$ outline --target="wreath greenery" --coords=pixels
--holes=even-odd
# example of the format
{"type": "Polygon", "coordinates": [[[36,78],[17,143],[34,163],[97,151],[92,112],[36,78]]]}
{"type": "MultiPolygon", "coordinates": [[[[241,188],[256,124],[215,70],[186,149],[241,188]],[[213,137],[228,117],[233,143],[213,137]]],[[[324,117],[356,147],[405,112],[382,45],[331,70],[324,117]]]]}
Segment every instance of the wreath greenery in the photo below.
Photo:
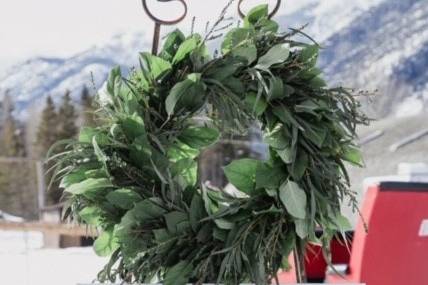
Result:
{"type": "Polygon", "coordinates": [[[251,9],[242,27],[234,28],[225,35],[220,54],[211,58],[205,44],[208,38],[193,34],[187,38],[177,30],[168,35],[159,57],[145,52],[140,55],[141,67],[124,79],[119,68],[112,69],[104,93],[99,95],[101,127],[84,128],[76,141],[69,142],[64,152],[53,157],[67,200],[66,215],[102,230],[94,245],[97,254],[112,257],[98,277],[101,281],[114,280],[118,277],[129,282],[149,282],[156,279],[167,285],[178,285],[193,282],[220,282],[233,285],[242,282],[269,283],[279,269],[288,267],[287,258],[298,242],[317,242],[327,249],[331,238],[338,232],[343,232],[349,224],[340,212],[340,204],[347,197],[355,204],[354,193],[350,192],[344,161],[360,165],[361,158],[354,142],[356,125],[367,122],[367,118],[359,112],[359,104],[351,90],[343,88],[327,88],[316,65],[319,46],[293,40],[293,35],[303,34],[299,29],[279,34],[277,23],[269,19],[267,4],[251,9]],[[253,122],[258,122],[269,150],[269,158],[265,161],[246,159],[234,161],[224,168],[227,179],[243,194],[237,197],[199,182],[197,159],[202,150],[232,132],[245,132],[253,122]],[[321,236],[316,235],[317,228],[324,230],[321,236]]]}

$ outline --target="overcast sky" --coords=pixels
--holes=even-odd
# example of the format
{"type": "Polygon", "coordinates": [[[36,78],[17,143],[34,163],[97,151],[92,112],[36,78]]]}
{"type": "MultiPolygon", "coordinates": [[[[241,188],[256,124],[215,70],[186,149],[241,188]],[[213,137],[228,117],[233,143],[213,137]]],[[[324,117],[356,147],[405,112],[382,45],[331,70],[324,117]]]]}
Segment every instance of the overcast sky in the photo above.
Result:
{"type": "MultiPolygon", "coordinates": [[[[141,0],[0,0],[0,71],[12,64],[34,56],[61,57],[70,56],[101,42],[108,40],[112,35],[127,31],[146,31],[151,38],[153,26],[142,10],[141,0]]],[[[196,17],[199,23],[198,27],[204,27],[206,20],[214,20],[228,0],[186,0],[189,7],[189,16],[182,26],[189,26],[192,16],[196,17]]],[[[173,17],[179,15],[182,9],[178,2],[160,3],[154,0],[148,0],[149,5],[160,15],[173,17]]],[[[246,0],[245,7],[265,2],[260,0],[246,0]]],[[[288,3],[281,8],[284,12],[296,8],[288,3]]],[[[236,2],[230,12],[235,13],[236,7],[236,2]]],[[[273,0],[267,2],[274,4],[273,0]]]]}

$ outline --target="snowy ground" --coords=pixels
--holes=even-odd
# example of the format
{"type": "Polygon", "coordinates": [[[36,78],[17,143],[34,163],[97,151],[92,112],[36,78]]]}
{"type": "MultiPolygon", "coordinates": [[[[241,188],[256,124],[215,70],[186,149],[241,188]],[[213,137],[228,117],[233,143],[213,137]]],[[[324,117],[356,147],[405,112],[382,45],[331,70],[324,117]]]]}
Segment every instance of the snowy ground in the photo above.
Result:
{"type": "Polygon", "coordinates": [[[0,284],[9,285],[75,285],[79,283],[90,283],[107,260],[96,256],[91,248],[47,249],[42,249],[42,235],[39,233],[34,233],[10,232],[0,231],[0,284]]]}

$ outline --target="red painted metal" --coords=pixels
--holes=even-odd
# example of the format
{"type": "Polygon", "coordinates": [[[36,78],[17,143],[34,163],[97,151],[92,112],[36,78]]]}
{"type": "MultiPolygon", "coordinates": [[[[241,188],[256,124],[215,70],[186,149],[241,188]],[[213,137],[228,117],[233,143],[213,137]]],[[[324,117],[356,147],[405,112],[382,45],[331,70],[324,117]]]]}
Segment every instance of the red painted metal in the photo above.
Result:
{"type": "MultiPolygon", "coordinates": [[[[428,284],[428,237],[420,235],[421,223],[428,218],[428,184],[393,182],[382,182],[368,187],[362,211],[368,223],[369,233],[365,233],[364,224],[360,222],[355,231],[353,246],[349,268],[349,274],[344,278],[351,282],[359,282],[371,285],[415,285],[428,284]]],[[[329,276],[326,281],[331,282],[343,283],[344,279],[337,276],[329,276]]]]}

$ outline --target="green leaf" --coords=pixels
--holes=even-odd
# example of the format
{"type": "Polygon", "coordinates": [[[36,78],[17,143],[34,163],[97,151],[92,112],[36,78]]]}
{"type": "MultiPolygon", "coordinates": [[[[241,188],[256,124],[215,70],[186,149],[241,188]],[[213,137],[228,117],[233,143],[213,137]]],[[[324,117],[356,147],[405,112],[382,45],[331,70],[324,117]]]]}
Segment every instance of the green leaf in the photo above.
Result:
{"type": "Polygon", "coordinates": [[[79,134],[78,141],[81,143],[92,144],[93,138],[95,136],[97,136],[97,141],[99,145],[106,145],[110,142],[107,136],[96,129],[88,127],[83,127],[80,132],[79,134]]]}
{"type": "Polygon", "coordinates": [[[310,67],[315,66],[315,65],[317,61],[319,50],[319,46],[317,45],[310,45],[300,51],[299,57],[299,61],[307,63],[310,67]]]}
{"type": "Polygon", "coordinates": [[[61,179],[60,186],[62,188],[67,188],[73,184],[79,183],[80,182],[86,179],[85,172],[88,170],[84,169],[79,169],[77,170],[72,172],[68,174],[61,179]]]}
{"type": "Polygon", "coordinates": [[[342,215],[338,215],[334,220],[338,230],[342,232],[346,232],[347,231],[352,230],[352,226],[349,221],[346,217],[342,215]]]}
{"type": "Polygon", "coordinates": [[[267,18],[265,18],[258,21],[257,26],[260,28],[261,32],[268,33],[277,33],[279,28],[279,27],[278,23],[274,21],[267,18]]]}
{"type": "Polygon", "coordinates": [[[303,130],[302,126],[300,125],[294,117],[293,115],[287,107],[281,104],[281,105],[276,106],[273,108],[273,112],[276,117],[281,121],[287,125],[292,125],[302,130],[303,130]]]}
{"type": "Polygon", "coordinates": [[[105,231],[95,240],[94,245],[94,250],[98,256],[105,257],[111,255],[119,246],[118,240],[115,236],[113,231],[105,231]]]}
{"type": "Polygon", "coordinates": [[[234,227],[234,223],[228,221],[228,220],[221,218],[223,219],[215,219],[214,221],[218,228],[219,227],[221,229],[229,230],[233,228],[234,227]]]}
{"type": "Polygon", "coordinates": [[[98,141],[98,136],[96,135],[97,136],[93,136],[92,143],[94,151],[94,153],[96,156],[99,162],[102,163],[103,167],[103,169],[108,176],[108,169],[107,162],[109,159],[108,157],[102,150],[99,146],[98,141]]]}
{"type": "Polygon", "coordinates": [[[165,107],[168,115],[171,116],[176,110],[185,109],[191,111],[201,107],[204,101],[205,97],[204,95],[205,91],[204,84],[200,80],[202,74],[194,73],[188,75],[187,79],[174,85],[165,101],[165,107]]]}
{"type": "Polygon", "coordinates": [[[296,148],[290,146],[289,148],[288,146],[281,150],[276,150],[277,153],[284,163],[289,164],[295,161],[296,155],[296,148]]]}
{"type": "Polygon", "coordinates": [[[149,220],[157,219],[162,217],[166,212],[165,208],[164,210],[162,199],[154,197],[152,198],[146,199],[136,204],[132,210],[132,214],[135,218],[135,219],[140,221],[143,222],[149,220]]]}
{"type": "Polygon", "coordinates": [[[134,205],[142,200],[141,196],[137,193],[129,189],[119,189],[109,193],[106,197],[109,202],[115,206],[124,209],[129,209],[133,208],[134,205]]]}
{"type": "Polygon", "coordinates": [[[289,142],[285,137],[283,131],[283,126],[282,124],[278,124],[271,130],[266,130],[264,134],[264,142],[268,144],[270,146],[276,149],[283,149],[287,147],[290,143],[289,142]]]}
{"type": "Polygon", "coordinates": [[[224,167],[224,172],[229,182],[234,185],[237,189],[250,195],[254,192],[255,188],[255,182],[256,172],[257,166],[259,161],[252,159],[242,159],[238,160],[235,160],[231,163],[224,167]]]}
{"type": "Polygon", "coordinates": [[[233,50],[232,53],[233,56],[239,58],[244,59],[247,65],[249,65],[254,62],[257,58],[257,49],[255,45],[254,44],[250,44],[248,45],[239,47],[233,50]]]}
{"type": "Polygon", "coordinates": [[[166,39],[162,50],[159,56],[169,61],[171,61],[175,55],[179,47],[183,42],[185,40],[185,36],[184,35],[180,30],[177,29],[172,32],[168,34],[167,39],[166,39]]]}
{"type": "Polygon", "coordinates": [[[173,211],[164,215],[165,221],[169,232],[173,234],[179,234],[186,230],[190,227],[190,223],[188,215],[185,213],[177,211],[173,211]]]}
{"type": "Polygon", "coordinates": [[[268,99],[269,101],[277,99],[281,99],[287,96],[288,95],[285,91],[284,93],[284,85],[282,79],[274,76],[275,77],[271,77],[269,81],[269,90],[268,99]]]}
{"type": "Polygon", "coordinates": [[[99,226],[100,224],[100,219],[103,212],[101,209],[95,206],[88,206],[79,211],[79,215],[80,217],[86,224],[94,226],[99,226]]]}
{"type": "Polygon", "coordinates": [[[363,157],[361,151],[356,147],[352,146],[348,146],[344,148],[342,159],[351,163],[358,166],[363,166],[363,157]]]}
{"type": "Polygon", "coordinates": [[[157,230],[153,230],[153,233],[157,242],[160,243],[164,243],[171,239],[172,238],[170,234],[168,233],[167,229],[155,229],[157,230]]]}
{"type": "Polygon", "coordinates": [[[121,73],[120,66],[115,66],[110,72],[109,77],[107,81],[107,91],[111,97],[116,95],[115,92],[120,84],[121,84],[122,77],[121,79],[121,73]]]}
{"type": "Polygon", "coordinates": [[[315,77],[309,81],[309,86],[313,88],[318,89],[325,87],[327,85],[325,81],[320,77],[315,77]]]}
{"type": "Polygon", "coordinates": [[[320,148],[322,147],[325,140],[327,136],[327,131],[324,127],[320,126],[316,126],[316,125],[305,122],[301,120],[301,122],[305,130],[302,134],[317,146],[320,148]]]}
{"type": "Polygon", "coordinates": [[[206,216],[204,208],[204,203],[200,194],[196,192],[193,196],[190,207],[189,218],[192,229],[196,232],[200,227],[201,225],[199,224],[200,220],[201,220],[206,216]]]}
{"type": "Polygon", "coordinates": [[[174,177],[181,176],[179,177],[178,177],[180,185],[184,188],[195,185],[197,181],[197,163],[194,159],[188,158],[184,158],[175,162],[171,167],[171,173],[174,177]]]}
{"type": "Polygon", "coordinates": [[[265,70],[269,68],[273,65],[275,64],[282,63],[289,57],[290,51],[288,46],[283,44],[280,44],[273,46],[267,53],[260,57],[256,66],[256,68],[262,69],[265,70]]]}
{"type": "Polygon", "coordinates": [[[167,61],[150,53],[146,52],[140,53],[141,61],[143,63],[143,67],[150,76],[152,80],[156,80],[163,76],[172,69],[172,65],[167,61]]]}
{"type": "Polygon", "coordinates": [[[259,162],[257,166],[256,173],[256,187],[257,189],[264,188],[274,189],[278,189],[279,186],[282,180],[284,180],[286,177],[285,171],[280,167],[278,166],[271,166],[267,163],[259,162]]]}
{"type": "Polygon", "coordinates": [[[289,267],[288,258],[295,248],[295,242],[296,238],[293,232],[289,230],[285,236],[285,237],[281,239],[281,253],[283,256],[282,264],[282,268],[287,270],[289,267]]]}
{"type": "Polygon", "coordinates": [[[65,189],[66,192],[76,195],[82,195],[90,197],[92,197],[101,191],[105,190],[105,189],[114,187],[114,186],[110,180],[106,178],[100,178],[96,179],[92,178],[89,178],[81,182],[74,184],[73,184],[65,189]]]}
{"type": "Polygon", "coordinates": [[[257,98],[257,94],[253,92],[251,92],[246,96],[245,101],[249,107],[256,116],[260,116],[263,114],[267,107],[268,106],[267,103],[264,98],[260,96],[261,97],[257,98]]]}
{"type": "Polygon", "coordinates": [[[303,176],[308,166],[308,155],[302,150],[300,150],[297,154],[297,155],[296,159],[294,159],[291,166],[287,164],[287,166],[292,177],[296,180],[300,180],[303,176]]]}
{"type": "Polygon", "coordinates": [[[180,261],[180,262],[176,264],[172,267],[168,269],[167,269],[163,283],[165,285],[183,285],[187,284],[191,276],[191,274],[193,270],[191,263],[190,263],[186,261],[180,261]]]}
{"type": "Polygon", "coordinates": [[[178,139],[182,142],[193,148],[198,149],[206,147],[211,145],[217,142],[220,136],[219,130],[213,128],[203,127],[189,127],[182,132],[179,136],[178,139]]]}
{"type": "Polygon", "coordinates": [[[244,47],[249,45],[253,43],[252,42],[251,30],[247,28],[234,28],[229,31],[226,35],[222,43],[222,54],[226,54],[234,50],[239,47],[244,47]]]}
{"type": "Polygon", "coordinates": [[[296,234],[302,239],[304,239],[309,235],[309,231],[310,221],[305,219],[298,219],[294,221],[295,225],[296,234]]]}
{"type": "Polygon", "coordinates": [[[173,64],[176,64],[180,62],[184,59],[197,48],[200,43],[200,38],[196,36],[192,36],[184,41],[185,42],[181,43],[173,59],[173,64]]]}
{"type": "Polygon", "coordinates": [[[283,183],[280,187],[279,196],[281,201],[285,207],[289,214],[296,218],[301,219],[305,219],[306,215],[306,203],[307,205],[306,193],[300,188],[298,184],[292,181],[288,180],[283,183]]]}
{"type": "Polygon", "coordinates": [[[121,126],[124,133],[128,140],[132,142],[133,141],[138,138],[146,136],[146,132],[145,125],[143,118],[142,118],[136,114],[135,114],[131,116],[126,116],[125,118],[121,119],[121,126]]]}
{"type": "Polygon", "coordinates": [[[246,16],[244,20],[244,22],[245,26],[249,26],[251,24],[255,24],[260,20],[266,18],[268,18],[269,11],[268,10],[268,5],[266,4],[261,4],[263,5],[259,5],[251,9],[246,16]]]}

